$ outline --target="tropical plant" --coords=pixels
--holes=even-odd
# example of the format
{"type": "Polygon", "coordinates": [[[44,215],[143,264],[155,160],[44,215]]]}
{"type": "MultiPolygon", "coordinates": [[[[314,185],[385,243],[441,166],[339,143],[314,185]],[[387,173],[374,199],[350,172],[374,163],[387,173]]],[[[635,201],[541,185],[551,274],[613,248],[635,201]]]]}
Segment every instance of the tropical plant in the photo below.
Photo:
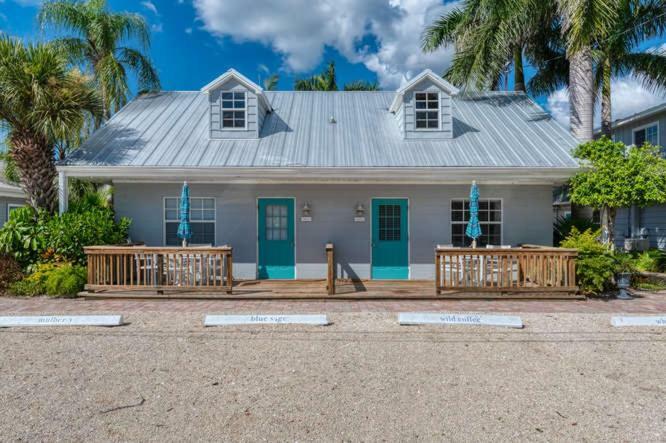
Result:
{"type": "MultiPolygon", "coordinates": [[[[294,84],[294,89],[298,91],[338,91],[335,65],[335,61],[330,61],[327,66],[326,70],[321,73],[305,79],[297,79],[294,84]]],[[[355,80],[344,85],[343,89],[346,91],[375,91],[379,90],[378,84],[360,80],[355,80]]]]}
{"type": "Polygon", "coordinates": [[[297,79],[294,84],[294,89],[298,91],[338,91],[335,67],[335,62],[330,61],[325,71],[320,74],[304,79],[297,79]]]}
{"type": "Polygon", "coordinates": [[[639,253],[635,260],[635,269],[641,272],[663,272],[666,268],[666,252],[655,249],[651,250],[645,251],[639,253]]]}
{"type": "Polygon", "coordinates": [[[467,0],[460,6],[443,15],[425,30],[422,39],[422,49],[426,52],[431,52],[443,46],[453,45],[456,50],[452,64],[444,75],[451,82],[464,88],[497,89],[501,79],[512,67],[514,75],[514,91],[525,91],[525,80],[523,64],[524,52],[533,44],[537,43],[535,38],[544,26],[549,24],[553,11],[552,2],[534,2],[530,0],[500,0],[490,2],[486,0],[467,0]]]}
{"type": "Polygon", "coordinates": [[[356,80],[345,84],[343,89],[346,91],[376,91],[380,90],[379,85],[375,82],[370,82],[362,80],[356,80]]]}
{"type": "Polygon", "coordinates": [[[125,12],[117,13],[107,11],[107,0],[86,0],[81,2],[69,0],[57,0],[44,3],[37,18],[43,27],[52,27],[58,31],[71,32],[66,36],[55,40],[74,64],[86,66],[98,87],[102,96],[104,105],[104,118],[107,118],[127,103],[129,94],[127,71],[133,71],[137,77],[139,91],[152,91],[160,89],[160,82],[156,70],[147,56],[142,52],[150,47],[150,35],[145,19],[139,14],[125,12]],[[137,41],[139,49],[123,45],[131,41],[137,41]]]}
{"type": "Polygon", "coordinates": [[[81,127],[86,119],[101,115],[102,103],[94,89],[86,79],[69,69],[67,61],[52,44],[23,44],[20,40],[5,36],[0,38],[0,119],[8,127],[9,153],[19,172],[21,183],[31,205],[51,212],[55,211],[57,200],[56,174],[54,152],[55,141],[67,138],[73,129],[81,127]]]}
{"type": "Polygon", "coordinates": [[[277,74],[273,74],[264,79],[263,84],[264,89],[268,91],[273,91],[277,89],[279,80],[279,75],[277,74]]]}
{"type": "Polygon", "coordinates": [[[629,147],[620,142],[614,142],[603,135],[601,139],[581,144],[575,148],[573,155],[581,161],[585,169],[574,176],[570,181],[571,187],[570,198],[573,203],[592,207],[601,211],[602,237],[604,242],[614,248],[614,235],[615,217],[617,208],[635,205],[641,207],[656,204],[666,203],[666,159],[662,158],[659,149],[647,143],[643,146],[629,147]]]}
{"type": "Polygon", "coordinates": [[[576,276],[578,285],[583,293],[590,295],[595,295],[604,292],[612,287],[616,266],[616,261],[609,247],[598,242],[600,231],[588,229],[582,232],[574,227],[567,238],[562,242],[561,246],[565,248],[572,248],[578,250],[578,256],[576,260],[576,276]]]}
{"type": "Polygon", "coordinates": [[[581,232],[583,232],[589,229],[595,230],[598,229],[598,225],[588,218],[582,217],[577,217],[570,215],[562,217],[558,217],[554,223],[554,244],[559,245],[564,239],[568,237],[574,227],[581,232]]]}
{"type": "Polygon", "coordinates": [[[610,137],[612,132],[611,124],[612,120],[611,97],[611,77],[618,75],[631,75],[639,78],[648,86],[654,89],[666,86],[666,51],[653,50],[649,51],[635,51],[636,46],[648,39],[662,35],[666,29],[666,0],[621,0],[610,35],[605,40],[598,42],[594,54],[596,63],[595,82],[597,90],[601,89],[601,125],[602,133],[610,137]]]}
{"type": "Polygon", "coordinates": [[[3,226],[0,230],[0,253],[6,254],[11,256],[24,268],[40,259],[40,255],[44,248],[44,219],[46,218],[43,212],[36,213],[31,207],[23,207],[12,211],[8,221],[3,226]]]}
{"type": "Polygon", "coordinates": [[[557,0],[565,40],[566,54],[569,61],[569,83],[570,125],[573,135],[582,141],[590,141],[593,137],[593,126],[594,104],[596,96],[594,80],[593,59],[593,50],[596,43],[607,39],[614,30],[618,17],[620,0],[557,0]]]}

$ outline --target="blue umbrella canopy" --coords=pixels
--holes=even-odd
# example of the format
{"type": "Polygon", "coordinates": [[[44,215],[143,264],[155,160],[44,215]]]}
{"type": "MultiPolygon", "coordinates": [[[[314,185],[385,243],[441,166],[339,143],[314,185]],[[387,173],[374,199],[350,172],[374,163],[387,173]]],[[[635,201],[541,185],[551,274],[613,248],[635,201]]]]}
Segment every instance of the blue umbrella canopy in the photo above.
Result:
{"type": "Polygon", "coordinates": [[[190,200],[189,187],[187,183],[188,182],[184,182],[180,199],[179,216],[180,223],[179,224],[177,234],[179,238],[183,239],[183,243],[185,246],[187,242],[192,236],[190,221],[190,200]]]}
{"type": "Polygon", "coordinates": [[[482,233],[479,222],[478,214],[479,210],[479,191],[476,182],[475,180],[472,184],[470,191],[470,215],[468,223],[466,229],[465,233],[467,237],[472,238],[472,246],[476,248],[476,239],[480,237],[482,233]]]}

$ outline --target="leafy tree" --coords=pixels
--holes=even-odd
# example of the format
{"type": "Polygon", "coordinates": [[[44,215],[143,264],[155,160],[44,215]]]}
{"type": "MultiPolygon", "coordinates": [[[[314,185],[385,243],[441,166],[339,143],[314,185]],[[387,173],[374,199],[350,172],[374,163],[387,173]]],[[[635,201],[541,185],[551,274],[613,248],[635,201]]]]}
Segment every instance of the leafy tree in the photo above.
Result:
{"type": "Polygon", "coordinates": [[[150,47],[150,37],[147,24],[141,15],[127,12],[115,13],[107,11],[106,0],[86,0],[81,2],[69,0],[57,0],[44,3],[37,18],[43,27],[51,26],[57,30],[72,33],[56,41],[74,64],[83,64],[91,73],[101,93],[104,104],[104,118],[107,118],[127,103],[129,92],[127,80],[127,70],[133,71],[137,75],[140,91],[160,90],[160,82],[156,71],[148,57],[140,51],[150,47]],[[140,50],[124,45],[130,39],[138,42],[140,50]]]}
{"type": "Polygon", "coordinates": [[[8,128],[9,153],[19,173],[21,184],[32,207],[54,212],[57,204],[57,195],[54,147],[56,141],[66,139],[74,128],[81,128],[87,119],[102,115],[102,101],[92,85],[83,77],[69,69],[67,61],[52,44],[24,44],[19,40],[5,36],[0,38],[0,119],[8,128]]]}
{"type": "Polygon", "coordinates": [[[634,205],[641,207],[650,205],[666,203],[666,159],[661,157],[659,149],[647,143],[643,146],[627,147],[622,142],[614,142],[606,137],[579,145],[574,151],[574,156],[580,160],[585,170],[575,175],[571,180],[571,201],[577,204],[589,206],[601,210],[602,238],[612,248],[614,244],[614,232],[616,212],[618,208],[634,205]]]}

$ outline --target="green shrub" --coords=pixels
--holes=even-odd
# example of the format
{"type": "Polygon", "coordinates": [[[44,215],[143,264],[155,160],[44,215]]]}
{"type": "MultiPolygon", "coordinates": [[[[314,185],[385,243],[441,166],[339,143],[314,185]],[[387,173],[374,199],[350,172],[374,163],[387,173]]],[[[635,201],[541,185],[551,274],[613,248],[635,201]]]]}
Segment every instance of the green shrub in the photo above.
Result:
{"type": "Polygon", "coordinates": [[[22,280],[15,283],[10,286],[10,292],[15,295],[22,296],[35,296],[39,295],[60,296],[71,296],[75,295],[83,289],[86,282],[87,272],[85,267],[65,262],[67,263],[46,263],[35,266],[33,272],[22,280]]]}
{"type": "Polygon", "coordinates": [[[576,261],[576,275],[578,284],[582,292],[589,295],[594,295],[599,294],[613,287],[613,279],[618,263],[609,248],[598,241],[600,230],[595,231],[588,229],[582,232],[573,226],[570,234],[560,245],[565,248],[573,248],[577,249],[579,255],[576,261]]]}
{"type": "Polygon", "coordinates": [[[37,262],[44,247],[44,226],[47,216],[43,213],[36,213],[31,207],[22,207],[11,212],[9,219],[0,230],[0,253],[7,254],[15,258],[20,265],[24,267],[37,262]]]}
{"type": "Polygon", "coordinates": [[[81,265],[87,263],[83,248],[87,246],[98,245],[112,245],[126,242],[131,221],[127,218],[122,218],[118,223],[114,220],[113,210],[102,208],[89,208],[83,212],[68,212],[60,216],[52,217],[46,224],[44,228],[45,238],[45,253],[48,257],[52,256],[81,265]]]}
{"type": "Polygon", "coordinates": [[[11,256],[4,254],[0,254],[0,294],[4,293],[10,285],[20,280],[23,276],[19,263],[11,256]]]}
{"type": "Polygon", "coordinates": [[[124,218],[116,223],[113,211],[107,208],[98,208],[90,206],[84,210],[68,212],[62,215],[52,216],[44,212],[37,213],[30,208],[22,208],[12,212],[10,219],[0,230],[0,252],[13,256],[23,268],[42,262],[67,261],[83,265],[86,261],[83,247],[97,245],[119,244],[126,241],[131,220],[124,218]]]}
{"type": "Polygon", "coordinates": [[[558,217],[554,223],[553,227],[554,231],[554,244],[558,245],[569,236],[573,228],[575,228],[580,232],[586,232],[588,229],[595,230],[599,228],[598,224],[594,223],[591,219],[582,217],[575,217],[570,215],[565,217],[558,217]]]}
{"type": "Polygon", "coordinates": [[[666,267],[666,253],[659,250],[648,250],[650,251],[645,251],[639,254],[635,260],[635,269],[641,272],[663,272],[666,267]]]}
{"type": "Polygon", "coordinates": [[[48,273],[45,284],[46,292],[49,296],[73,296],[82,291],[87,280],[87,271],[85,267],[77,265],[72,265],[70,262],[56,267],[48,273]]]}

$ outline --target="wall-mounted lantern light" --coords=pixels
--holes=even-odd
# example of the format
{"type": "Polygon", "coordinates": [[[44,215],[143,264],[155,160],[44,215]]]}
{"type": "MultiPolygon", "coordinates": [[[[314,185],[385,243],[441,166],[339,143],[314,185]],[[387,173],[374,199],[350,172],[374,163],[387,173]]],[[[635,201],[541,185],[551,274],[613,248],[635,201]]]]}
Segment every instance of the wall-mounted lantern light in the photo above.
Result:
{"type": "Polygon", "coordinates": [[[357,222],[365,222],[365,210],[364,206],[360,203],[357,203],[356,207],[355,208],[355,214],[354,221],[357,222]]]}
{"type": "Polygon", "coordinates": [[[301,221],[304,222],[308,222],[312,221],[312,216],[311,214],[312,210],[310,204],[307,202],[305,202],[302,208],[302,214],[301,221]]]}

